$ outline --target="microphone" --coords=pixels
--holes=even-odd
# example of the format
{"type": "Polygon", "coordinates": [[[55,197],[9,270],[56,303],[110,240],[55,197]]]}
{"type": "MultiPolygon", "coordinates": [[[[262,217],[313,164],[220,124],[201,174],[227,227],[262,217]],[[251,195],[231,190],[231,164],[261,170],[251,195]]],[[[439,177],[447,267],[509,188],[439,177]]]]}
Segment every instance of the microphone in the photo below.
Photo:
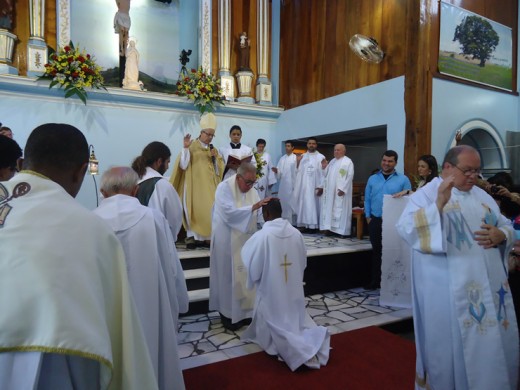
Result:
{"type": "MultiPolygon", "coordinates": [[[[210,151],[214,149],[213,143],[212,145],[210,142],[209,147],[210,151]]],[[[213,165],[214,163],[215,165],[215,156],[212,155],[211,157],[213,165]]]]}

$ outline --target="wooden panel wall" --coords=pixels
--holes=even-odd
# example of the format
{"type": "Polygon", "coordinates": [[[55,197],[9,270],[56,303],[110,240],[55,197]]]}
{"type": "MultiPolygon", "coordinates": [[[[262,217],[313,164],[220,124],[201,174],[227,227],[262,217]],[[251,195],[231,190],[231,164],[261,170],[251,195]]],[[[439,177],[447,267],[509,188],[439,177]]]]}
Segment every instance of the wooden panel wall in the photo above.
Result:
{"type": "MultiPolygon", "coordinates": [[[[231,0],[231,33],[230,70],[233,76],[238,71],[239,61],[239,37],[241,33],[245,31],[250,39],[251,43],[250,52],[250,66],[255,76],[252,87],[252,95],[254,98],[256,78],[258,74],[257,53],[257,0],[231,0]]],[[[212,68],[214,74],[218,74],[218,0],[212,0],[212,16],[213,20],[212,25],[212,68]]],[[[271,20],[271,4],[269,1],[269,20],[271,20]]],[[[271,35],[269,35],[269,43],[268,53],[270,53],[270,47],[271,35]]],[[[271,70],[269,67],[269,77],[271,70]]],[[[270,29],[272,28],[270,23],[270,29]]],[[[236,92],[238,96],[238,90],[236,92]]]]}
{"type": "MultiPolygon", "coordinates": [[[[445,77],[437,73],[438,42],[439,30],[439,2],[435,0],[283,0],[281,18],[280,104],[287,108],[291,108],[400,76],[406,74],[406,67],[413,65],[413,61],[417,60],[418,51],[428,58],[427,65],[420,71],[426,71],[432,76],[445,77]],[[348,47],[348,41],[355,32],[374,37],[379,43],[387,55],[381,64],[375,65],[362,62],[348,47]],[[409,33],[418,33],[421,37],[417,43],[413,44],[417,37],[408,36],[409,33]],[[417,24],[410,28],[409,23],[417,24]]],[[[452,4],[476,13],[513,28],[513,46],[516,48],[517,33],[518,0],[447,0],[452,4]]],[[[513,55],[514,78],[516,81],[516,49],[513,55]]]]}
{"type": "Polygon", "coordinates": [[[295,107],[396,77],[404,74],[407,0],[285,0],[282,5],[281,16],[280,103],[287,108],[295,107]],[[349,48],[348,41],[356,33],[374,37],[388,56],[380,65],[368,64],[357,57],[349,48]]]}

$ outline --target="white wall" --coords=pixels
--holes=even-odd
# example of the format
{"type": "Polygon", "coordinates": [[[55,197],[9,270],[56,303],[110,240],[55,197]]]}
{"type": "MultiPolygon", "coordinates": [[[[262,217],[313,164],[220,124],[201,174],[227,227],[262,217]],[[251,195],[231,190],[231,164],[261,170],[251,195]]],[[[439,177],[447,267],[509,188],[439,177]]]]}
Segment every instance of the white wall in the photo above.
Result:
{"type": "MultiPolygon", "coordinates": [[[[406,121],[404,107],[404,77],[399,77],[373,85],[285,111],[281,114],[277,124],[277,143],[287,139],[294,139],[383,125],[387,125],[387,147],[397,152],[401,158],[404,152],[405,134],[405,125],[406,121]]],[[[379,166],[380,156],[369,165],[376,167],[379,166]]],[[[277,154],[271,149],[275,162],[281,156],[281,152],[277,154]]],[[[397,170],[402,172],[403,165],[398,163],[397,170]]]]}
{"type": "MultiPolygon", "coordinates": [[[[51,122],[67,123],[78,127],[85,135],[88,142],[94,146],[96,155],[100,163],[100,173],[113,165],[130,165],[133,160],[150,141],[161,141],[168,145],[172,153],[172,164],[182,147],[183,136],[189,132],[194,139],[199,135],[198,112],[193,109],[193,105],[178,97],[171,95],[125,91],[118,89],[89,93],[90,98],[85,106],[78,98],[63,99],[63,92],[55,89],[49,90],[46,85],[27,79],[0,76],[0,121],[13,129],[15,139],[23,149],[31,131],[40,124],[51,122]]],[[[217,117],[218,125],[214,142],[215,147],[219,147],[230,141],[228,134],[230,126],[237,124],[243,128],[243,143],[254,146],[257,137],[265,138],[268,143],[272,143],[276,120],[281,110],[267,107],[254,107],[237,104],[231,104],[218,110],[217,117]]],[[[94,184],[91,178],[87,177],[77,199],[88,208],[94,208],[96,204],[94,184]]],[[[170,176],[172,169],[171,165],[166,175],[170,176]]]]}
{"type": "Polygon", "coordinates": [[[518,97],[507,93],[497,92],[477,87],[469,86],[455,82],[438,79],[433,79],[432,114],[432,154],[441,161],[449,148],[457,130],[465,123],[471,120],[484,120],[497,130],[504,143],[506,131],[518,131],[518,97]]]}

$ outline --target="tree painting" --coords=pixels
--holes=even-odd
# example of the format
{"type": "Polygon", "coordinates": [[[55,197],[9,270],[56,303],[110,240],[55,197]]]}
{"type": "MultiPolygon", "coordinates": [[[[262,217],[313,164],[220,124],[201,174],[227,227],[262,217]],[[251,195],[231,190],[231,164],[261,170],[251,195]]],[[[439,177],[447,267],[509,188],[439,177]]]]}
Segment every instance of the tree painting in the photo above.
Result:
{"type": "Polygon", "coordinates": [[[453,41],[459,41],[462,54],[472,56],[472,59],[476,59],[480,60],[479,66],[484,67],[486,62],[491,56],[491,54],[495,49],[499,43],[499,36],[492,26],[490,22],[478,16],[466,16],[459,25],[456,26],[453,41]]]}

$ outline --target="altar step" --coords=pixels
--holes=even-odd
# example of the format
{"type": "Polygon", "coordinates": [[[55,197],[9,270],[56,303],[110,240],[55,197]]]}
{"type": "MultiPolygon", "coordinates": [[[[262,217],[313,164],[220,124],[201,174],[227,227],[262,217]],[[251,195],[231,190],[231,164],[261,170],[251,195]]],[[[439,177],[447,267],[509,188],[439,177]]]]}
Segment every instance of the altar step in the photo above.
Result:
{"type": "MultiPolygon", "coordinates": [[[[367,283],[370,275],[370,262],[371,246],[369,240],[345,239],[323,236],[319,234],[304,234],[307,251],[307,267],[304,278],[304,290],[306,295],[336,291],[361,286],[367,283]]],[[[177,249],[186,280],[190,305],[189,311],[181,316],[209,313],[209,250],[201,248],[190,250],[184,249],[184,245],[180,244],[177,249]]]]}
{"type": "Polygon", "coordinates": [[[208,306],[209,302],[209,277],[210,273],[209,262],[209,250],[205,249],[187,250],[181,247],[178,250],[179,256],[184,273],[188,290],[189,304],[189,311],[181,316],[207,313],[209,310],[208,306]]]}

